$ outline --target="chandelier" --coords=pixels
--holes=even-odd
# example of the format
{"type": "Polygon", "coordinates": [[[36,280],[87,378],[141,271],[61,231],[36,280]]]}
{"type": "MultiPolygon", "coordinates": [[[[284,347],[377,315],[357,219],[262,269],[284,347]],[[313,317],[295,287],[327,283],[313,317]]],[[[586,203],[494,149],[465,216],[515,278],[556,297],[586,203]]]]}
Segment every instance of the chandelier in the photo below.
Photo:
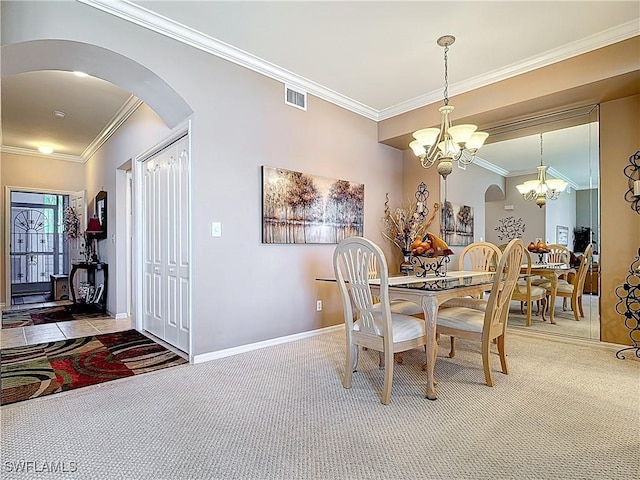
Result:
{"type": "Polygon", "coordinates": [[[516,188],[526,201],[536,200],[536,204],[541,208],[546,204],[546,199],[554,200],[559,198],[560,194],[565,190],[568,184],[564,181],[560,179],[546,179],[546,172],[547,166],[543,165],[543,140],[541,132],[540,137],[540,166],[537,167],[538,172],[538,176],[536,180],[532,180],[526,181],[522,184],[516,185],[516,188]]]}
{"type": "Polygon", "coordinates": [[[419,130],[413,133],[415,140],[408,144],[420,161],[423,168],[429,168],[438,160],[437,171],[445,179],[452,171],[452,164],[454,160],[462,164],[467,165],[473,162],[476,152],[484,143],[489,134],[485,132],[476,132],[477,126],[469,124],[464,124],[455,126],[451,126],[451,113],[455,108],[449,105],[448,90],[448,55],[449,46],[455,42],[455,37],[451,35],[444,35],[437,40],[437,44],[444,48],[444,77],[445,81],[444,96],[444,106],[439,109],[441,116],[441,128],[428,128],[419,130]]]}

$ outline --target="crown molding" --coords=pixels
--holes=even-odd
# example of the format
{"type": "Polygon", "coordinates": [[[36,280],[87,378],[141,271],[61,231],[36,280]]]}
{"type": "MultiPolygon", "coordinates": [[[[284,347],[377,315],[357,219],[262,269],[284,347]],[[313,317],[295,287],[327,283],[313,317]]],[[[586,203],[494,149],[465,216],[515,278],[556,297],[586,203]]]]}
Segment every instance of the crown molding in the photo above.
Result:
{"type": "Polygon", "coordinates": [[[546,172],[551,175],[555,178],[563,180],[568,183],[568,185],[576,190],[585,188],[580,188],[580,186],[572,180],[552,167],[547,167],[547,168],[546,172]]]}
{"type": "Polygon", "coordinates": [[[142,7],[125,0],[77,0],[77,1],[188,45],[219,57],[291,86],[300,88],[322,99],[372,120],[378,120],[378,111],[319,84],[262,59],[256,56],[142,7]]]}
{"type": "Polygon", "coordinates": [[[473,163],[485,169],[495,173],[503,177],[507,177],[510,172],[492,163],[485,160],[480,157],[476,156],[473,163]]]}
{"type": "MultiPolygon", "coordinates": [[[[439,91],[430,92],[382,110],[376,110],[330,89],[217,39],[126,0],[75,0],[81,3],[168,37],[294,87],[298,87],[319,98],[375,121],[381,121],[439,101],[442,97],[439,91]]],[[[457,95],[580,55],[599,48],[631,38],[638,35],[637,21],[630,21],[539,55],[449,86],[450,96],[457,95]]]]}
{"type": "Polygon", "coordinates": [[[136,110],[143,102],[135,96],[131,95],[96,138],[91,142],[81,155],[82,159],[86,162],[125,122],[136,110]]]}
{"type": "MultiPolygon", "coordinates": [[[[575,190],[580,190],[589,188],[591,187],[585,186],[581,186],[571,179],[558,171],[555,168],[547,166],[546,173],[554,178],[560,179],[565,181],[569,186],[575,190]]],[[[507,173],[506,177],[514,177],[528,175],[535,175],[537,179],[538,172],[537,167],[534,169],[529,169],[513,171],[507,173]]]]}
{"type": "Polygon", "coordinates": [[[36,149],[31,149],[1,145],[0,150],[3,153],[21,155],[51,159],[74,162],[79,163],[84,163],[86,160],[79,156],[56,153],[46,154],[41,153],[36,149]]]}
{"type": "MultiPolygon", "coordinates": [[[[590,36],[544,53],[499,69],[472,78],[449,86],[450,97],[458,95],[550,65],[639,35],[637,21],[631,21],[624,24],[611,28],[590,36]]],[[[443,98],[440,92],[432,92],[406,101],[378,112],[378,120],[381,121],[436,102],[443,98]]]]}

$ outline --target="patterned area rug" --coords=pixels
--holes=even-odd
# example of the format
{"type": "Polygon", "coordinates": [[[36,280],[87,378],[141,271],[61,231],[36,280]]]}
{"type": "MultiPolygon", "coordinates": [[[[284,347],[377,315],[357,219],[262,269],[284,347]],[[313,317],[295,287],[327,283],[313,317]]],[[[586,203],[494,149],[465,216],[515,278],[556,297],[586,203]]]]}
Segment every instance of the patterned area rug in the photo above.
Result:
{"type": "Polygon", "coordinates": [[[138,374],[187,363],[185,359],[153,341],[135,330],[126,331],[28,346],[9,348],[0,350],[0,371],[1,399],[0,404],[4,405],[138,374]]]}
{"type": "Polygon", "coordinates": [[[74,312],[71,305],[48,307],[18,310],[2,311],[2,328],[14,328],[35,325],[93,318],[112,318],[105,314],[100,312],[74,312]]]}

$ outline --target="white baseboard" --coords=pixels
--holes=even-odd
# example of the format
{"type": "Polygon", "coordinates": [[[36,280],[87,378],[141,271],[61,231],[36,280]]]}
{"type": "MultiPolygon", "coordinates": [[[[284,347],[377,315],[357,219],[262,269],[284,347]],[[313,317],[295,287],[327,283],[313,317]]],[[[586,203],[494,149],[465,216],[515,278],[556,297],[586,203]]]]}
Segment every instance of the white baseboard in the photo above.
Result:
{"type": "Polygon", "coordinates": [[[192,363],[200,363],[212,360],[226,357],[259,349],[299,340],[332,332],[344,328],[344,324],[341,324],[314,330],[258,342],[222,350],[194,356],[192,363]]]}
{"type": "Polygon", "coordinates": [[[117,313],[114,318],[116,319],[116,320],[129,318],[129,315],[126,313],[117,313]]]}

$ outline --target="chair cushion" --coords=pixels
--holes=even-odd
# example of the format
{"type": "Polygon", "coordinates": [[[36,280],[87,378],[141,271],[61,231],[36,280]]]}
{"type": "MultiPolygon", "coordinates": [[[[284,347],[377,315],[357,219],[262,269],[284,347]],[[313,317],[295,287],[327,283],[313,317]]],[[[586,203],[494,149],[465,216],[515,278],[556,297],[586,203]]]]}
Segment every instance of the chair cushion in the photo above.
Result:
{"type": "MultiPolygon", "coordinates": [[[[572,294],[575,286],[566,282],[558,282],[557,287],[557,292],[560,293],[572,294]]],[[[542,287],[549,291],[551,290],[551,284],[550,282],[545,284],[540,285],[540,287],[542,287]]]]}
{"type": "Polygon", "coordinates": [[[456,298],[453,298],[446,301],[440,306],[444,308],[457,307],[464,307],[473,309],[478,310],[483,312],[486,311],[487,304],[487,300],[482,299],[478,299],[467,297],[460,297],[456,298]]]}
{"type": "MultiPolygon", "coordinates": [[[[392,325],[393,343],[414,339],[426,335],[426,328],[424,320],[409,316],[392,313],[392,325]]],[[[373,311],[374,321],[374,328],[377,335],[382,336],[383,332],[382,325],[382,311],[373,311]]],[[[353,331],[360,331],[360,320],[357,320],[354,324],[353,331]]]]}
{"type": "MultiPolygon", "coordinates": [[[[539,286],[533,286],[532,284],[531,291],[531,296],[541,296],[545,295],[546,289],[545,287],[539,286]]],[[[526,287],[525,290],[526,292],[526,287]]]]}
{"type": "Polygon", "coordinates": [[[390,308],[392,313],[407,315],[423,314],[424,312],[421,306],[413,302],[406,300],[395,300],[390,302],[390,308]]]}
{"type": "MultiPolygon", "coordinates": [[[[542,285],[531,285],[531,297],[540,296],[544,296],[546,293],[546,287],[542,285]]],[[[514,292],[514,297],[519,297],[527,294],[527,288],[526,284],[522,285],[518,283],[514,292]]]]}
{"type": "Polygon", "coordinates": [[[439,310],[437,324],[439,326],[479,333],[481,333],[483,328],[484,322],[485,312],[471,308],[461,307],[452,307],[439,310]]]}
{"type": "MultiPolygon", "coordinates": [[[[412,315],[423,314],[424,312],[421,306],[413,302],[406,300],[394,300],[390,302],[390,309],[392,313],[406,315],[412,315]]],[[[381,308],[381,303],[377,303],[372,307],[375,309],[381,308]]]]}

